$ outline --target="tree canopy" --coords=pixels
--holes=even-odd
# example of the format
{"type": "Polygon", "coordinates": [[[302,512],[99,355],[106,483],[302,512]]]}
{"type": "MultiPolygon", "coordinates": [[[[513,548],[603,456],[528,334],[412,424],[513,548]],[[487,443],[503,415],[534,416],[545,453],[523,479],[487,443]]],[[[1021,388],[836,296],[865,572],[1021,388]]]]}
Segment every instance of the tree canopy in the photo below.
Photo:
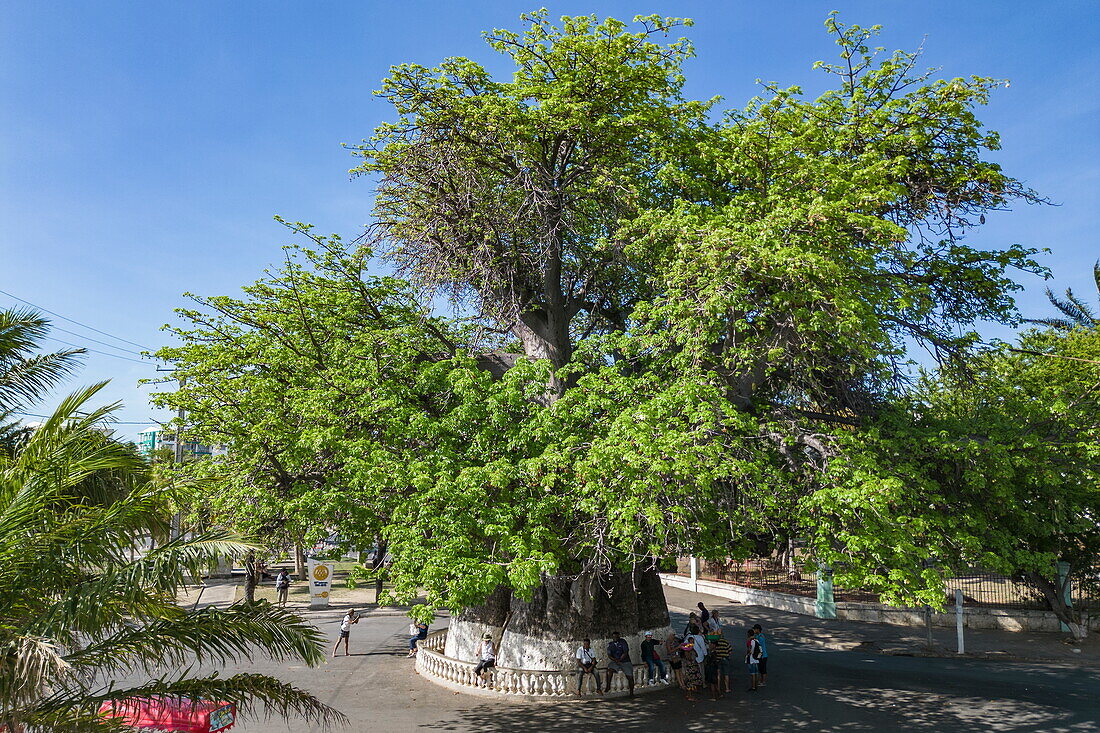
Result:
{"type": "MultiPolygon", "coordinates": [[[[834,87],[811,101],[797,88],[766,85],[761,96],[718,117],[715,101],[684,100],[681,64],[692,52],[687,41],[657,42],[685,21],[645,16],[635,26],[585,15],[554,24],[537,12],[525,33],[494,31],[485,38],[516,65],[512,81],[499,81],[468,59],[448,59],[435,68],[399,65],[380,91],[397,115],[357,150],[377,184],[376,222],[360,249],[294,225],[310,242],[237,298],[200,298],[175,331],[183,343],[160,354],[175,361],[187,383],[159,400],[190,410],[198,435],[229,445],[230,482],[271,516],[307,517],[348,537],[381,535],[393,545],[395,595],[407,598],[424,588],[430,610],[474,605],[502,586],[527,594],[551,576],[576,578],[649,568],[668,555],[736,556],[778,539],[801,537],[848,582],[881,590],[889,601],[943,603],[943,575],[953,565],[982,559],[1017,573],[1039,571],[1057,552],[1036,533],[1030,560],[1008,552],[1007,539],[1022,513],[992,516],[979,500],[1005,488],[988,480],[1037,470],[1057,449],[1045,447],[1023,463],[1015,451],[1030,439],[1008,432],[1014,408],[1045,425],[1040,403],[1069,404],[1082,390],[1081,374],[1047,375],[1051,362],[1023,362],[1017,352],[977,354],[976,321],[1016,324],[1013,271],[1044,272],[1029,247],[974,247],[967,239],[991,211],[1041,199],[989,159],[1000,141],[976,116],[999,81],[981,77],[942,79],[916,69],[918,54],[869,48],[877,29],[826,21],[842,61],[818,65],[834,87]],[[936,354],[946,371],[917,381],[910,351],[920,345],[936,354]],[[411,281],[368,276],[364,264],[376,251],[389,257],[411,281]],[[452,319],[432,315],[428,304],[441,289],[471,307],[452,319]],[[1025,400],[1017,386],[1034,381],[1049,391],[1025,400]]],[[[1084,497],[1088,478],[1087,419],[1057,425],[1084,497]]],[[[1053,469],[1033,489],[1056,493],[1053,469]]],[[[1033,350],[1079,347],[1028,340],[1033,350]]]]}

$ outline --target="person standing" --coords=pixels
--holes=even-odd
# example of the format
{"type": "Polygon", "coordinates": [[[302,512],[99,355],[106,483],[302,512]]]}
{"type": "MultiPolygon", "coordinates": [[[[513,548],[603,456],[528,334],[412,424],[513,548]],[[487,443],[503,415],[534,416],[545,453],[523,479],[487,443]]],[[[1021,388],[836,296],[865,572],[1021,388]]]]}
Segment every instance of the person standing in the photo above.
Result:
{"type": "Polygon", "coordinates": [[[605,688],[610,692],[612,676],[617,672],[621,672],[625,675],[628,685],[629,695],[633,697],[635,685],[633,667],[629,654],[629,646],[627,641],[622,639],[619,632],[615,631],[612,636],[612,640],[607,648],[609,659],[606,676],[605,688]]]}
{"type": "Polygon", "coordinates": [[[723,635],[719,634],[713,646],[711,653],[717,660],[719,680],[721,691],[728,693],[732,692],[732,668],[733,664],[732,653],[733,649],[731,644],[723,635]]]}
{"type": "Polygon", "coordinates": [[[277,592],[277,602],[281,605],[285,605],[288,599],[288,595],[290,584],[290,575],[286,568],[281,568],[275,580],[275,585],[277,592]]]}
{"type": "Polygon", "coordinates": [[[674,676],[678,686],[683,687],[684,683],[682,672],[682,659],[679,647],[682,643],[682,639],[673,633],[669,633],[665,643],[665,656],[671,669],[671,675],[674,676]]]}
{"type": "Polygon", "coordinates": [[[683,663],[682,669],[681,686],[688,700],[693,702],[692,692],[700,688],[703,684],[703,680],[697,660],[698,656],[695,645],[696,636],[689,635],[684,638],[683,644],[679,647],[683,663]]]}
{"type": "Polygon", "coordinates": [[[340,627],[339,636],[332,650],[332,657],[336,657],[336,652],[342,640],[344,644],[345,656],[350,656],[349,648],[350,626],[359,622],[360,618],[353,609],[349,609],[341,621],[340,627]]]}
{"type": "Polygon", "coordinates": [[[698,627],[694,627],[692,631],[692,637],[694,640],[694,649],[696,653],[696,662],[699,669],[700,678],[703,678],[704,674],[703,666],[707,655],[707,642],[701,631],[698,627]]]}
{"type": "Polygon", "coordinates": [[[715,648],[716,642],[708,642],[708,652],[705,658],[704,665],[704,678],[711,691],[712,700],[717,701],[720,695],[720,675],[719,673],[720,663],[715,653],[715,648]]]}
{"type": "Polygon", "coordinates": [[[711,615],[709,611],[701,601],[696,604],[699,610],[699,616],[698,618],[701,628],[707,629],[707,623],[711,615]]]}
{"type": "Polygon", "coordinates": [[[486,632],[483,636],[476,650],[475,655],[479,658],[479,662],[474,669],[474,676],[479,679],[475,682],[477,686],[488,686],[488,678],[489,670],[495,666],[495,647],[493,643],[491,633],[486,632]]]}
{"type": "Polygon", "coordinates": [[[686,637],[697,632],[692,631],[692,628],[700,626],[698,616],[695,612],[691,612],[683,633],[681,636],[686,637]]]}
{"type": "Polygon", "coordinates": [[[747,691],[754,691],[758,690],[759,672],[760,645],[755,638],[755,632],[752,628],[747,630],[747,650],[746,661],[750,678],[750,687],[747,691]]]}
{"type": "Polygon", "coordinates": [[[645,637],[641,645],[641,660],[647,664],[647,685],[652,686],[657,684],[658,680],[666,681],[666,673],[663,661],[658,650],[659,643],[653,639],[653,632],[647,631],[644,636],[645,637]]]}
{"type": "Polygon", "coordinates": [[[585,674],[590,674],[595,680],[597,694],[602,695],[603,693],[600,677],[596,665],[596,659],[594,652],[591,648],[591,643],[589,637],[583,640],[582,646],[577,649],[575,656],[578,667],[578,681],[577,694],[583,696],[585,674]]]}
{"type": "Polygon", "coordinates": [[[765,686],[767,678],[767,671],[768,651],[766,639],[760,624],[755,624],[753,627],[755,638],[760,647],[761,653],[758,663],[759,675],[759,686],[765,686]]]}

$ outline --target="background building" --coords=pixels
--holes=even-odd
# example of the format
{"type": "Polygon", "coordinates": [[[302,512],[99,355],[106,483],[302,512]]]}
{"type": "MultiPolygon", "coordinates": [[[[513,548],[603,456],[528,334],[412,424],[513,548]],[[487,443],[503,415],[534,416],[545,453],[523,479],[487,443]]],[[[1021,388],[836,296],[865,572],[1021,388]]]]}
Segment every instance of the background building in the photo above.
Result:
{"type": "MultiPolygon", "coordinates": [[[[159,428],[150,428],[139,432],[137,444],[143,455],[150,459],[158,450],[166,448],[174,452],[176,434],[174,430],[166,430],[159,428]]],[[[183,440],[183,456],[209,456],[215,453],[213,449],[193,441],[183,440]]]]}

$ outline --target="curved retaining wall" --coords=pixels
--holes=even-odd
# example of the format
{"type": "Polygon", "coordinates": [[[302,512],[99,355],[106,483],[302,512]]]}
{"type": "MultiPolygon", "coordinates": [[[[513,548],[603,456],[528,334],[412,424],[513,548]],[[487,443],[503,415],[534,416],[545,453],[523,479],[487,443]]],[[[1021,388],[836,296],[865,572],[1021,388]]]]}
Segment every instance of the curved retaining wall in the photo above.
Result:
{"type": "MultiPolygon", "coordinates": [[[[458,659],[445,655],[449,630],[444,629],[432,633],[418,644],[419,651],[416,658],[416,671],[425,678],[451,690],[490,698],[543,701],[584,699],[576,696],[577,677],[575,670],[531,670],[496,666],[489,672],[489,687],[478,687],[473,671],[477,663],[458,659]]],[[[645,684],[647,671],[645,663],[634,663],[635,695],[663,690],[670,686],[667,682],[650,687],[645,684]]],[[[628,686],[623,674],[614,674],[609,691],[605,690],[604,697],[622,697],[628,695],[628,686]]],[[[585,695],[595,696],[595,683],[591,675],[585,675],[585,695]]],[[[600,667],[597,672],[605,679],[606,667],[600,667]]]]}

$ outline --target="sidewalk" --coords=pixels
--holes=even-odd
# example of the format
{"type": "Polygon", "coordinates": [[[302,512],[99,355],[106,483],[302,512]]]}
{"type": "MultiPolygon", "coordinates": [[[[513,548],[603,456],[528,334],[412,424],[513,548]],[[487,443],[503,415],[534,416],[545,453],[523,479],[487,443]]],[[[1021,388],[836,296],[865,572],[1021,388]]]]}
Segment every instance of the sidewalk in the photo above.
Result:
{"type": "MultiPolygon", "coordinates": [[[[933,628],[934,648],[928,649],[926,628],[822,619],[785,612],[757,605],[744,605],[726,598],[664,586],[669,611],[684,613],[697,610],[696,604],[701,601],[711,610],[717,609],[725,624],[747,628],[756,623],[760,623],[771,642],[813,645],[828,649],[866,652],[902,656],[931,656],[960,658],[956,651],[956,633],[954,629],[933,628]]],[[[1100,635],[1092,634],[1078,648],[1064,643],[1063,634],[964,629],[966,654],[962,658],[1001,659],[1008,661],[1037,662],[1100,666],[1100,635]]]]}
{"type": "MultiPolygon", "coordinates": [[[[327,608],[315,610],[310,608],[308,601],[299,600],[288,602],[284,607],[305,617],[332,618],[340,619],[348,609],[355,609],[360,616],[407,616],[410,606],[378,606],[375,602],[358,601],[361,594],[352,598],[342,597],[332,601],[327,608]]],[[[226,607],[233,603],[239,594],[243,583],[231,579],[227,580],[207,580],[205,587],[191,585],[181,591],[177,598],[180,607],[201,609],[212,606],[226,607]]],[[[448,619],[450,615],[444,612],[437,615],[441,619],[448,619]]]]}
{"type": "Polygon", "coordinates": [[[212,606],[228,606],[234,601],[237,590],[239,584],[229,580],[207,580],[204,586],[189,585],[177,596],[177,603],[182,607],[188,609],[193,607],[200,609],[212,606]]]}

